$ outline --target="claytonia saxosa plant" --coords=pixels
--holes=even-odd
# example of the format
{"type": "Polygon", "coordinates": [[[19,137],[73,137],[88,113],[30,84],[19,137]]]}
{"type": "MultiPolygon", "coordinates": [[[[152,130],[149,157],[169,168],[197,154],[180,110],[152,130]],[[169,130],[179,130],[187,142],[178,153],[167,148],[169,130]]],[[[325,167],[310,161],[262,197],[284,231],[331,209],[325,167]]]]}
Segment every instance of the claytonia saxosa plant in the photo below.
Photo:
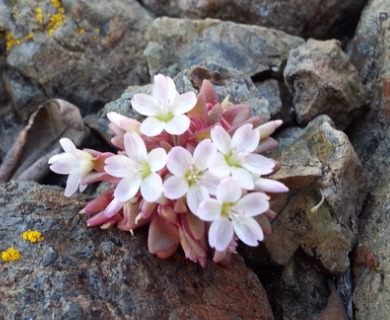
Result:
{"type": "Polygon", "coordinates": [[[149,224],[148,243],[149,252],[161,258],[168,258],[181,246],[187,258],[205,267],[208,252],[212,251],[214,262],[225,264],[230,261],[231,254],[235,252],[238,239],[250,246],[256,246],[270,230],[267,218],[276,216],[269,206],[270,195],[288,191],[287,186],[266,177],[279,169],[278,163],[259,154],[278,146],[270,136],[282,123],[279,119],[262,124],[259,117],[250,117],[250,109],[247,105],[230,103],[227,98],[219,104],[215,89],[208,80],[204,80],[198,95],[192,92],[179,94],[172,79],[161,75],[155,75],[152,95],[135,94],[131,100],[132,108],[145,117],[142,123],[114,112],[107,113],[114,136],[111,141],[119,150],[117,154],[103,153],[88,149],[78,150],[68,138],[62,138],[60,142],[65,152],[54,156],[49,161],[51,170],[57,173],[69,175],[65,192],[65,196],[71,196],[78,189],[82,192],[88,184],[99,181],[109,182],[111,187],[87,204],[81,212],[95,215],[87,220],[88,226],[99,226],[104,229],[116,225],[119,229],[131,232],[142,225],[149,224]]]}

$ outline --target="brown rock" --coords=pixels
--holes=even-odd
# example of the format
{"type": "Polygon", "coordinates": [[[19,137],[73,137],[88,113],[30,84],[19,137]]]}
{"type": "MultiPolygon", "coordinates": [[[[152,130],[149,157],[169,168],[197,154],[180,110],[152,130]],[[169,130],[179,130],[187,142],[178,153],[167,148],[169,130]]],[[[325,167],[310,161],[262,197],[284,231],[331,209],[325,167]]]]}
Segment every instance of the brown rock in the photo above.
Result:
{"type": "Polygon", "coordinates": [[[342,52],[339,42],[334,40],[326,41],[320,41],[309,39],[307,43],[291,51],[289,57],[284,73],[286,83],[294,97],[294,102],[298,123],[302,124],[306,124],[320,114],[326,114],[331,117],[338,127],[344,128],[351,121],[351,112],[360,107],[365,103],[365,91],[358,77],[354,68],[349,62],[348,56],[342,52]]]}
{"type": "Polygon", "coordinates": [[[210,317],[217,319],[274,319],[263,288],[254,274],[246,268],[241,258],[236,256],[231,267],[225,268],[209,263],[204,269],[185,259],[182,252],[167,260],[161,260],[147,253],[145,233],[141,231],[132,236],[116,229],[106,230],[87,228],[85,224],[85,217],[77,213],[84,206],[85,197],[65,198],[59,188],[42,186],[32,183],[15,183],[0,184],[0,196],[2,224],[0,231],[0,251],[12,247],[19,250],[22,257],[20,261],[4,262],[0,265],[0,318],[11,319],[29,318],[82,319],[184,319],[206,319],[210,317]],[[24,241],[19,235],[28,229],[43,231],[44,240],[34,244],[24,241]]]}

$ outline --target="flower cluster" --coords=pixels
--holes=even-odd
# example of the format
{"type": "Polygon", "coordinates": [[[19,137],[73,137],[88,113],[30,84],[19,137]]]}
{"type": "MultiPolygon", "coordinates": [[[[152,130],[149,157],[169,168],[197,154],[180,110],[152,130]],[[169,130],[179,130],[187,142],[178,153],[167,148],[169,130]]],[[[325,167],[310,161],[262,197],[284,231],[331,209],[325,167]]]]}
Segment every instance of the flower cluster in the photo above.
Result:
{"type": "Polygon", "coordinates": [[[212,248],[214,253],[213,258],[214,262],[227,263],[239,240],[250,246],[256,246],[264,237],[264,232],[269,232],[268,219],[276,215],[269,207],[270,194],[289,191],[283,184],[265,177],[279,169],[278,163],[259,154],[278,146],[270,136],[283,122],[276,120],[261,124],[260,117],[250,117],[250,108],[245,105],[232,105],[227,98],[221,104],[210,81],[204,80],[198,95],[192,92],[179,94],[172,79],[161,75],[155,75],[152,95],[135,94],[131,101],[133,109],[145,117],[142,123],[114,112],[107,113],[114,136],[111,141],[119,150],[117,154],[103,153],[88,149],[78,150],[68,138],[62,138],[60,142],[65,152],[49,159],[50,169],[56,173],[69,175],[65,192],[66,197],[71,195],[78,189],[82,192],[88,184],[99,181],[108,182],[111,187],[87,204],[81,212],[95,215],[87,220],[88,225],[106,228],[116,225],[119,229],[131,232],[142,225],[149,224],[148,243],[149,252],[165,259],[173,254],[180,245],[189,259],[205,265],[208,251],[212,248]]]}

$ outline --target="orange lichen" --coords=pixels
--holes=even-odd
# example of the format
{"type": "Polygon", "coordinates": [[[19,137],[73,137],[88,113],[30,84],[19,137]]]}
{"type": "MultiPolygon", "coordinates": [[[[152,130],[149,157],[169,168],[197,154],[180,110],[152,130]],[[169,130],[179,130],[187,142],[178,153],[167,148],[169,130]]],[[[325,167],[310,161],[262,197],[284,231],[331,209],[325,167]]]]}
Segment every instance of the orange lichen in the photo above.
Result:
{"type": "Polygon", "coordinates": [[[21,256],[18,250],[14,248],[11,247],[6,250],[1,252],[1,260],[4,262],[16,261],[21,259],[21,256]]]}

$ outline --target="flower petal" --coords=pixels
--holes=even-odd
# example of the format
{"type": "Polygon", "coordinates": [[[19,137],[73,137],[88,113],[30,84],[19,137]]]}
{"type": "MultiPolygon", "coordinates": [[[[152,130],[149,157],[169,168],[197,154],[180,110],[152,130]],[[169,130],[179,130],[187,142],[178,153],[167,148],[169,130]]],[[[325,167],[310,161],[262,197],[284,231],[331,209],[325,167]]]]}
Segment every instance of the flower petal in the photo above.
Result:
{"type": "Polygon", "coordinates": [[[59,141],[63,149],[66,153],[73,154],[73,153],[76,149],[75,145],[74,144],[69,138],[63,138],[59,140],[59,141]]]}
{"type": "Polygon", "coordinates": [[[216,195],[216,191],[218,186],[222,179],[213,175],[208,171],[207,171],[203,173],[200,179],[199,184],[207,190],[209,194],[214,195],[216,195]]]}
{"type": "Polygon", "coordinates": [[[118,211],[122,209],[126,201],[124,202],[120,201],[116,198],[114,198],[109,204],[103,212],[105,216],[109,218],[115,215],[118,211]]]}
{"type": "Polygon", "coordinates": [[[134,172],[136,163],[130,159],[126,156],[122,155],[115,155],[110,157],[105,160],[106,165],[105,165],[104,169],[109,175],[120,178],[130,175],[134,172]]]}
{"type": "Polygon", "coordinates": [[[221,181],[217,188],[217,192],[216,196],[219,203],[234,203],[239,200],[242,194],[242,191],[239,183],[236,179],[230,178],[226,178],[221,181]]]}
{"type": "Polygon", "coordinates": [[[67,179],[65,191],[64,193],[66,197],[70,197],[71,196],[76,192],[80,182],[80,175],[79,175],[77,170],[73,170],[69,175],[67,179]]]}
{"type": "Polygon", "coordinates": [[[264,235],[262,230],[256,220],[251,217],[247,217],[238,215],[234,215],[232,218],[232,222],[234,230],[239,239],[249,246],[258,246],[258,241],[262,241],[264,239],[264,235]]]}
{"type": "Polygon", "coordinates": [[[142,115],[147,116],[154,116],[160,113],[161,111],[161,107],[159,103],[152,97],[148,95],[144,94],[135,94],[132,99],[131,102],[133,109],[135,110],[142,115]]]}
{"type": "Polygon", "coordinates": [[[157,148],[150,151],[147,157],[148,159],[147,161],[149,165],[151,171],[154,172],[161,170],[166,164],[167,159],[167,155],[166,151],[162,148],[157,148]]]}
{"type": "Polygon", "coordinates": [[[172,119],[165,124],[165,131],[173,135],[178,135],[182,134],[189,128],[190,124],[190,119],[185,115],[175,115],[172,119]]]}
{"type": "Polygon", "coordinates": [[[210,246],[214,248],[218,251],[223,251],[227,249],[232,240],[234,235],[232,223],[226,218],[220,218],[213,222],[210,227],[209,232],[209,242],[210,246]]]}
{"type": "Polygon", "coordinates": [[[154,202],[161,196],[163,187],[161,176],[156,173],[152,173],[142,181],[141,186],[141,194],[146,201],[150,202],[154,202]]]}
{"type": "Polygon", "coordinates": [[[156,136],[162,132],[164,130],[165,126],[165,122],[153,117],[147,117],[142,123],[140,127],[140,131],[145,135],[151,137],[156,136]]]}
{"type": "Polygon", "coordinates": [[[114,196],[119,200],[117,201],[125,202],[131,199],[138,191],[141,184],[141,178],[135,175],[131,176],[129,176],[122,179],[121,179],[116,188],[114,192],[114,196]]]}
{"type": "Polygon", "coordinates": [[[217,152],[212,159],[210,159],[209,169],[210,173],[218,177],[223,178],[228,176],[231,172],[231,168],[227,163],[223,154],[217,152]]]}
{"type": "Polygon", "coordinates": [[[171,176],[164,182],[163,191],[165,196],[169,199],[178,199],[184,196],[188,189],[188,184],[187,180],[183,177],[179,176],[171,176]]]}
{"type": "Polygon", "coordinates": [[[255,189],[257,189],[263,191],[263,192],[276,193],[288,192],[289,190],[284,184],[278,181],[270,179],[260,178],[255,181],[255,189]]]}
{"type": "Polygon", "coordinates": [[[250,193],[246,195],[238,201],[236,205],[243,216],[255,216],[260,214],[268,210],[269,208],[269,203],[268,196],[265,194],[260,192],[256,192],[254,193],[250,193]]]}
{"type": "Polygon", "coordinates": [[[247,154],[243,159],[241,163],[242,167],[255,174],[261,175],[265,175],[271,173],[273,170],[275,166],[275,162],[261,155],[257,154],[247,154]]]}
{"type": "Polygon", "coordinates": [[[178,146],[171,149],[168,154],[167,159],[167,167],[170,172],[175,175],[180,176],[184,176],[193,164],[193,161],[191,153],[186,149],[182,147],[178,146]]]}
{"type": "Polygon", "coordinates": [[[245,152],[249,153],[254,151],[258,145],[259,144],[260,134],[258,130],[254,130],[252,124],[245,124],[237,129],[233,135],[232,140],[231,146],[237,151],[240,152],[245,152]]]}
{"type": "Polygon", "coordinates": [[[234,167],[230,170],[232,170],[232,177],[236,179],[241,187],[242,188],[248,190],[253,190],[254,188],[254,183],[253,178],[249,171],[246,170],[246,169],[234,167]]]}
{"type": "Polygon", "coordinates": [[[195,213],[199,218],[205,221],[213,221],[220,218],[221,214],[221,204],[215,199],[209,199],[201,202],[198,207],[197,211],[195,213]]]}
{"type": "Polygon", "coordinates": [[[77,169],[78,163],[73,155],[66,153],[61,153],[50,158],[49,160],[49,164],[52,163],[50,167],[50,169],[54,172],[58,174],[69,174],[75,167],[75,165],[77,169]]]}
{"type": "Polygon", "coordinates": [[[215,126],[211,131],[210,135],[213,142],[217,149],[224,154],[228,154],[231,150],[231,143],[232,143],[230,135],[220,126],[215,126]]]}
{"type": "Polygon", "coordinates": [[[172,108],[172,112],[176,115],[183,114],[193,109],[197,101],[196,93],[192,92],[188,92],[177,96],[174,100],[171,107],[172,108]]]}
{"type": "Polygon", "coordinates": [[[205,139],[200,142],[195,149],[193,155],[193,162],[199,170],[204,170],[208,168],[210,160],[214,159],[214,158],[216,154],[216,149],[214,145],[212,143],[210,139],[205,139]]]}
{"type": "Polygon", "coordinates": [[[152,92],[153,97],[159,102],[159,104],[165,107],[169,106],[173,102],[175,98],[178,94],[174,81],[169,77],[167,77],[161,74],[159,74],[154,76],[154,84],[152,92]]]}
{"type": "Polygon", "coordinates": [[[191,186],[188,190],[186,200],[187,198],[187,204],[190,209],[193,213],[196,213],[199,206],[201,202],[210,198],[208,193],[206,189],[200,186],[194,185],[195,186],[191,186]]]}
{"type": "Polygon", "coordinates": [[[129,132],[124,135],[124,144],[127,155],[128,154],[129,158],[137,162],[137,163],[141,163],[145,161],[147,158],[147,152],[145,144],[141,137],[136,133],[129,133],[129,132]]]}

